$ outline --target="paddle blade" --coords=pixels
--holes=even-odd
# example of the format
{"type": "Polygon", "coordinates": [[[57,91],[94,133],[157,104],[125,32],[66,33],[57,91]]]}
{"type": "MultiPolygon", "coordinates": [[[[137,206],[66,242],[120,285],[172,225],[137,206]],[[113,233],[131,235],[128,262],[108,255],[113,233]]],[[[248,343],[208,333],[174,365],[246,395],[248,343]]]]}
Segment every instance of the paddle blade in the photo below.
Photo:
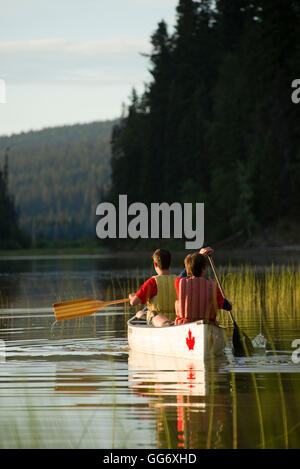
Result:
{"type": "Polygon", "coordinates": [[[57,321],[75,318],[90,315],[98,311],[104,307],[109,305],[129,302],[128,298],[123,299],[106,301],[96,300],[84,298],[84,299],[75,300],[64,302],[57,303],[53,304],[54,312],[55,317],[57,321]]]}
{"type": "Polygon", "coordinates": [[[55,317],[57,321],[91,315],[100,309],[108,303],[97,300],[88,299],[84,298],[86,299],[82,299],[64,302],[53,304],[54,312],[55,317]]]}
{"type": "Polygon", "coordinates": [[[233,352],[235,356],[249,356],[253,353],[254,349],[254,348],[251,341],[247,335],[243,332],[242,332],[235,322],[234,326],[233,337],[232,343],[233,341],[233,352]]]}

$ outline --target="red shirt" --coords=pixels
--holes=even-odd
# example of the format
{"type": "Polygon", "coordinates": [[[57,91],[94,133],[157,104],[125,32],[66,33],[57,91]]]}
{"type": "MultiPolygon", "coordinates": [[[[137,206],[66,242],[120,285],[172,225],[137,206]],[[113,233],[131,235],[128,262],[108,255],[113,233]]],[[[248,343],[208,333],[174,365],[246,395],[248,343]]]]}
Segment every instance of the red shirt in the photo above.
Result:
{"type": "Polygon", "coordinates": [[[142,304],[146,304],[149,299],[157,295],[157,285],[156,281],[154,277],[151,277],[141,286],[139,290],[136,294],[140,300],[142,304]]]}
{"type": "MultiPolygon", "coordinates": [[[[219,308],[221,309],[223,308],[224,300],[225,299],[222,294],[218,286],[216,286],[217,294],[217,303],[219,308]]],[[[179,297],[179,288],[180,280],[184,277],[177,277],[175,281],[175,288],[177,293],[177,297],[179,297]]]]}

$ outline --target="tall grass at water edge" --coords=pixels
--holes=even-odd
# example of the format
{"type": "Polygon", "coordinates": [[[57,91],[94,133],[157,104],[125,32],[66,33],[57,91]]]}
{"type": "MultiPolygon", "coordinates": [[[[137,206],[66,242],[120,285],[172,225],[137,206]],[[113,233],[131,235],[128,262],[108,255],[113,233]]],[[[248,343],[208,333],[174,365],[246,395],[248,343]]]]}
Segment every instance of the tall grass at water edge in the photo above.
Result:
{"type": "MultiPolygon", "coordinates": [[[[227,298],[233,303],[233,309],[235,318],[240,321],[250,324],[261,324],[263,321],[268,323],[269,327],[276,326],[280,320],[292,320],[298,323],[300,319],[300,263],[297,267],[291,266],[277,266],[273,265],[269,268],[266,268],[264,272],[258,271],[253,267],[246,265],[241,267],[237,271],[231,272],[230,267],[224,268],[220,270],[220,280],[227,298]]],[[[220,318],[225,325],[230,323],[230,316],[225,312],[221,312],[220,318]]]]}
{"type": "MultiPolygon", "coordinates": [[[[289,425],[289,421],[294,422],[294,416],[299,410],[299,405],[291,401],[290,395],[286,395],[285,387],[280,367],[280,360],[277,355],[282,354],[282,350],[278,350],[277,339],[282,337],[282,329],[288,331],[299,330],[300,320],[300,266],[277,266],[273,265],[262,273],[245,265],[236,272],[231,273],[230,268],[220,272],[220,279],[227,297],[232,301],[235,319],[252,333],[251,338],[258,333],[263,333],[268,342],[268,348],[274,359],[274,380],[267,381],[263,393],[260,389],[258,373],[253,371],[252,359],[248,359],[254,399],[256,403],[258,425],[260,436],[259,448],[273,448],[280,447],[284,448],[295,447],[295,443],[299,438],[294,430],[299,430],[299,423],[289,425]]],[[[219,316],[223,324],[228,325],[231,321],[230,316],[223,310],[219,316]]],[[[238,426],[237,417],[235,417],[235,447],[237,447],[238,435],[238,426]]],[[[294,391],[292,401],[299,392],[297,382],[293,382],[294,391]]],[[[236,378],[233,364],[232,375],[236,388],[236,378]]],[[[237,397],[233,395],[233,400],[236,404],[237,397]]]]}

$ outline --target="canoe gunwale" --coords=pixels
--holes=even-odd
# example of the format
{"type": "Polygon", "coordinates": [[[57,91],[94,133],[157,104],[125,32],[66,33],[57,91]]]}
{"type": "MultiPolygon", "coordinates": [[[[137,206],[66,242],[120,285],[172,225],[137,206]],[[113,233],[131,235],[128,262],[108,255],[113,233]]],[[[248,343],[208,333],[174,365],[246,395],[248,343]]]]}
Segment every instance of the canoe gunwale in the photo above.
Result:
{"type": "Polygon", "coordinates": [[[161,328],[157,328],[149,325],[146,322],[146,320],[141,320],[137,319],[133,317],[127,321],[127,325],[133,328],[142,328],[154,330],[160,330],[162,329],[166,331],[169,331],[176,328],[176,329],[189,326],[206,324],[215,326],[221,329],[227,329],[227,327],[223,326],[222,325],[213,323],[213,322],[206,319],[197,320],[192,322],[189,322],[184,324],[176,325],[174,324],[170,326],[161,328]],[[135,320],[140,322],[135,323],[131,322],[135,320]]]}

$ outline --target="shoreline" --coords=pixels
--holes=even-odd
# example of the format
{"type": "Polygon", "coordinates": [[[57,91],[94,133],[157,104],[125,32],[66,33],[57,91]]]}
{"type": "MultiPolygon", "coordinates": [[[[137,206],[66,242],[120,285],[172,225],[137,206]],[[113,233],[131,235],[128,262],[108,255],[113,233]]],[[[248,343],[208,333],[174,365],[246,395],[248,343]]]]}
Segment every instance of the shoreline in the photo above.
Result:
{"type": "MultiPolygon", "coordinates": [[[[107,249],[101,249],[93,247],[67,247],[65,248],[34,248],[24,249],[0,250],[0,261],[27,260],[32,260],[55,259],[59,260],[78,259],[105,259],[109,258],[116,259],[135,259],[144,259],[152,257],[152,251],[148,250],[126,250],[113,252],[107,249]]],[[[244,248],[215,248],[214,257],[217,263],[235,263],[258,264],[296,264],[300,263],[300,245],[285,245],[283,246],[267,246],[244,248]]],[[[190,251],[172,251],[172,256],[174,260],[183,259],[190,251]]]]}

